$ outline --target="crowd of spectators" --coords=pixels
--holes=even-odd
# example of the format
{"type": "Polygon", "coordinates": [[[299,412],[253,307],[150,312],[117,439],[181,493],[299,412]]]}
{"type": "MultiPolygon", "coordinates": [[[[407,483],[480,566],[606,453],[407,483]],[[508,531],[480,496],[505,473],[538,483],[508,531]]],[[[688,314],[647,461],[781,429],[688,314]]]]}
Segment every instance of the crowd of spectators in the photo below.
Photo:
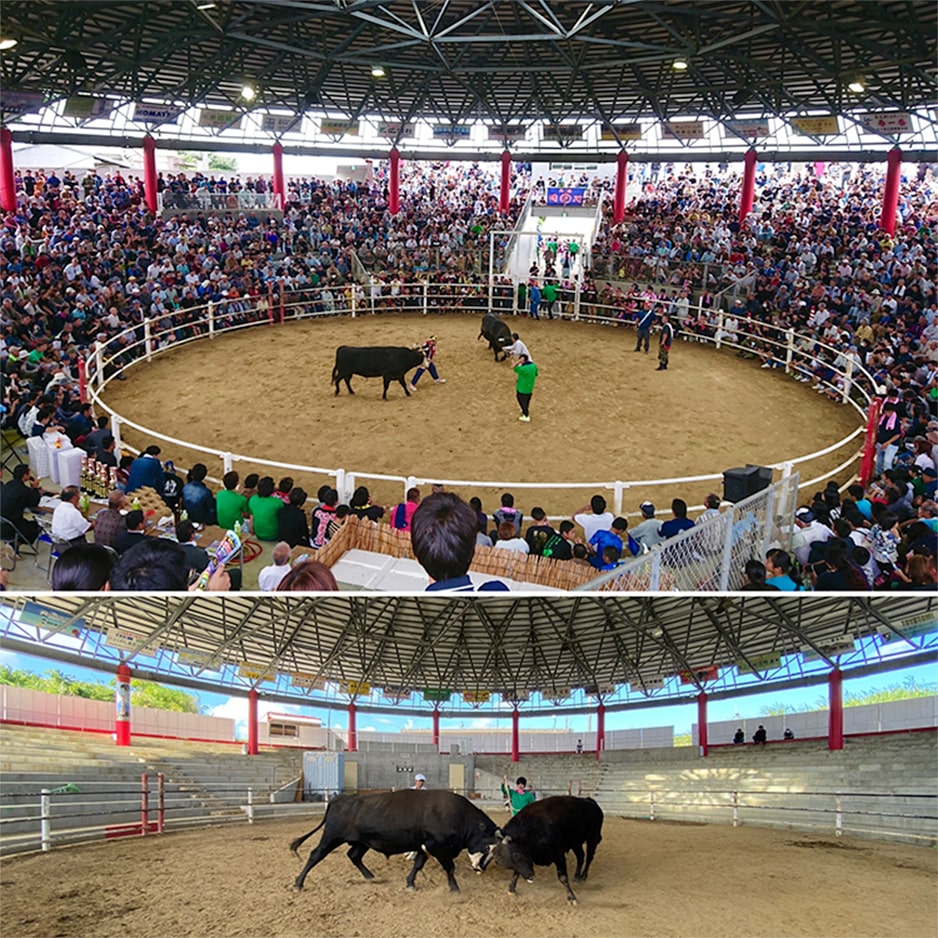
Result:
{"type": "MultiPolygon", "coordinates": [[[[126,346],[141,340],[144,320],[161,320],[164,344],[193,333],[206,302],[222,303],[223,317],[267,318],[271,298],[283,292],[309,298],[322,310],[339,313],[357,300],[385,308],[407,305],[424,279],[451,285],[453,306],[484,298],[489,230],[511,225],[532,185],[527,167],[515,174],[508,222],[497,215],[499,181],[491,170],[471,164],[403,164],[401,211],[393,217],[387,210],[387,165],[379,165],[370,181],[290,179],[282,219],[232,211],[200,211],[159,220],[146,211],[141,180],[120,173],[16,173],[19,204],[0,223],[0,357],[4,374],[3,423],[29,436],[57,428],[117,469],[122,489],[134,490],[132,459],[118,466],[113,438],[78,397],[78,361],[115,336],[126,346]],[[368,288],[355,280],[356,264],[371,272],[368,288]]],[[[837,395],[837,372],[851,356],[887,394],[878,439],[877,478],[858,502],[885,506],[894,525],[870,517],[870,561],[847,549],[871,589],[914,585],[920,552],[932,547],[935,524],[934,488],[938,438],[938,339],[935,236],[937,180],[925,165],[901,186],[900,219],[893,236],[878,229],[882,176],[862,167],[772,168],[758,174],[756,209],[742,225],[737,221],[739,177],[731,172],[669,167],[646,182],[619,225],[612,224],[609,179],[578,179],[604,207],[605,221],[579,285],[585,310],[632,322],[648,310],[670,313],[685,337],[724,337],[758,353],[766,367],[782,365],[761,330],[793,328],[801,337],[793,374],[837,395]],[[594,278],[600,269],[609,276],[601,287],[594,278]],[[702,279],[712,271],[719,279],[711,286],[702,279]]],[[[205,466],[191,466],[184,485],[160,464],[166,499],[179,498],[193,520],[220,523],[225,492],[245,500],[239,516],[267,540],[284,539],[273,503],[286,507],[288,541],[320,546],[350,512],[376,520],[383,516],[360,492],[344,507],[335,491],[321,492],[315,510],[305,510],[306,492],[275,489],[273,479],[255,479],[242,495],[238,479],[216,496],[205,484],[205,466]]],[[[540,506],[531,509],[536,536],[527,537],[502,506],[477,534],[500,548],[579,560],[603,569],[692,525],[682,499],[675,499],[672,518],[657,526],[647,503],[639,507],[643,522],[630,532],[611,516],[595,531],[577,516],[553,529],[540,506]]],[[[790,566],[824,589],[837,582],[859,583],[832,548],[861,540],[852,499],[832,519],[817,502],[805,508],[832,532],[830,569],[818,570],[825,557],[790,557],[790,566]]],[[[270,182],[261,176],[243,181],[178,173],[159,181],[164,194],[269,192],[270,182]]],[[[518,287],[501,278],[495,305],[512,306],[518,287]]]]}

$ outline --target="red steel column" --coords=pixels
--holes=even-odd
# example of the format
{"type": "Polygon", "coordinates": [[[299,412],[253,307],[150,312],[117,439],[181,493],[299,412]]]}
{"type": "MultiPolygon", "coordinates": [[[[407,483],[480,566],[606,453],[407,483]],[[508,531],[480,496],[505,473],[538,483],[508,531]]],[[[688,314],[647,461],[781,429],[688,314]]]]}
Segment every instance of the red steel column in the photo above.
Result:
{"type": "Polygon", "coordinates": [[[352,752],[357,752],[357,737],[356,718],[357,708],[354,700],[350,700],[348,707],[349,726],[348,731],[347,751],[352,752]]]}
{"type": "Polygon", "coordinates": [[[272,149],[273,159],[273,178],[272,187],[274,194],[279,196],[280,203],[278,207],[283,210],[285,206],[285,189],[283,169],[283,146],[279,141],[274,144],[272,149]]]}
{"type": "Polygon", "coordinates": [[[705,758],[708,754],[707,708],[707,696],[706,692],[702,691],[698,694],[697,700],[698,718],[698,742],[701,756],[705,758]]]}
{"type": "Polygon", "coordinates": [[[626,151],[620,151],[617,156],[617,171],[614,195],[613,212],[613,220],[614,224],[620,223],[624,217],[626,194],[628,177],[627,176],[628,154],[626,151]]]}
{"type": "Polygon", "coordinates": [[[512,712],[511,758],[512,763],[520,761],[520,734],[519,730],[520,724],[520,714],[516,705],[512,712]]]}
{"type": "Polygon", "coordinates": [[[123,662],[118,666],[115,699],[115,732],[116,746],[129,746],[131,742],[131,670],[127,664],[123,662]]]}
{"type": "Polygon", "coordinates": [[[752,209],[754,199],[755,171],[757,156],[756,150],[752,148],[745,153],[744,164],[744,172],[738,220],[741,225],[752,209]]]}
{"type": "Polygon", "coordinates": [[[606,707],[601,701],[597,707],[597,726],[596,749],[596,758],[598,762],[601,758],[601,754],[605,747],[605,731],[604,720],[606,707]]]}
{"type": "Polygon", "coordinates": [[[14,164],[12,146],[12,132],[4,126],[0,131],[0,206],[6,212],[15,212],[17,207],[14,164]]]}
{"type": "Polygon", "coordinates": [[[511,155],[509,150],[505,149],[501,155],[501,180],[499,204],[499,213],[503,215],[507,214],[509,210],[510,200],[511,155]]]}
{"type": "Polygon", "coordinates": [[[842,688],[842,672],[836,668],[829,673],[829,750],[843,750],[843,711],[842,688]]]}
{"type": "Polygon", "coordinates": [[[389,158],[390,162],[389,183],[388,210],[392,215],[396,215],[399,211],[400,207],[399,186],[400,158],[400,154],[397,148],[393,148],[390,152],[389,158]]]}
{"type": "Polygon", "coordinates": [[[879,227],[892,235],[895,231],[896,219],[899,194],[901,167],[901,149],[895,146],[887,155],[887,172],[882,205],[882,209],[879,227]]]}
{"type": "Polygon", "coordinates": [[[434,707],[432,718],[433,716],[432,731],[432,742],[439,750],[440,736],[440,713],[438,708],[434,707]]]}
{"type": "Polygon", "coordinates": [[[158,188],[155,152],[156,148],[156,140],[148,133],[144,138],[143,144],[144,156],[144,196],[147,207],[151,213],[155,215],[157,211],[157,192],[158,188]]]}
{"type": "Polygon", "coordinates": [[[859,477],[860,485],[867,486],[873,478],[875,471],[875,467],[878,426],[882,410],[883,398],[875,395],[870,403],[859,477]]]}
{"type": "Polygon", "coordinates": [[[248,755],[258,755],[258,694],[256,690],[252,688],[249,692],[248,699],[249,708],[248,713],[247,727],[248,731],[248,755]]]}

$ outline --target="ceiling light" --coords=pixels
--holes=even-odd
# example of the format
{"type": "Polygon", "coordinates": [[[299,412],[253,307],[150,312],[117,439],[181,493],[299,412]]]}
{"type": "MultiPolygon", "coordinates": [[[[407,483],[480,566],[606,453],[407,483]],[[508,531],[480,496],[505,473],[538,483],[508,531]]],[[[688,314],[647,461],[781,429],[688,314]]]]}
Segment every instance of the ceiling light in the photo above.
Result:
{"type": "Polygon", "coordinates": [[[4,37],[0,39],[0,51],[5,51],[11,49],[16,46],[18,41],[14,38],[10,37],[4,37]]]}
{"type": "Polygon", "coordinates": [[[683,59],[675,59],[672,65],[673,69],[681,71],[688,69],[688,62],[683,59]]]}
{"type": "Polygon", "coordinates": [[[861,93],[865,90],[865,86],[862,80],[857,77],[849,82],[848,86],[848,90],[855,93],[861,93]]]}
{"type": "Polygon", "coordinates": [[[245,83],[241,90],[241,97],[246,101],[251,102],[256,96],[256,91],[252,85],[245,83]]]}
{"type": "Polygon", "coordinates": [[[204,2],[197,4],[197,10],[201,11],[205,11],[216,7],[216,2],[204,2]]]}
{"type": "Polygon", "coordinates": [[[385,71],[383,67],[379,65],[371,67],[371,73],[372,77],[377,78],[381,78],[385,77],[385,71]]]}

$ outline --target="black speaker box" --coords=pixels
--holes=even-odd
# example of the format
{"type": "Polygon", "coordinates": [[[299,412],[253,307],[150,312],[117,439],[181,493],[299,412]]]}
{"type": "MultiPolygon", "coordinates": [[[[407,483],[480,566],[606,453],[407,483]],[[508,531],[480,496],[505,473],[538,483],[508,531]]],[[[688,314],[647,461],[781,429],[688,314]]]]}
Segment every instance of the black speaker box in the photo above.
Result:
{"type": "Polygon", "coordinates": [[[724,487],[723,500],[736,503],[768,487],[772,480],[772,469],[748,463],[746,466],[727,469],[723,472],[724,487]]]}

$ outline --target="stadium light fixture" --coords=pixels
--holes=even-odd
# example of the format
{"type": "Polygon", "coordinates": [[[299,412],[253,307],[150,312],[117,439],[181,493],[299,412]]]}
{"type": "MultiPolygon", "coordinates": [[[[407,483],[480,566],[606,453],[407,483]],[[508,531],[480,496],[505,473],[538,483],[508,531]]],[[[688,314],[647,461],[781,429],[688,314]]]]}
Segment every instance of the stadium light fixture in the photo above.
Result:
{"type": "Polygon", "coordinates": [[[2,37],[0,40],[0,51],[6,51],[13,48],[18,44],[18,40],[12,37],[2,37]]]}
{"type": "Polygon", "coordinates": [[[372,77],[377,78],[384,78],[386,73],[384,68],[380,65],[376,65],[371,68],[371,73],[372,77]]]}
{"type": "Polygon", "coordinates": [[[851,80],[848,85],[848,90],[857,94],[861,93],[866,89],[863,80],[859,76],[851,80]]]}
{"type": "Polygon", "coordinates": [[[245,82],[241,90],[241,96],[245,101],[250,102],[254,100],[256,96],[256,91],[252,84],[245,82]]]}
{"type": "Polygon", "coordinates": [[[676,70],[681,71],[685,70],[689,67],[687,61],[683,59],[679,58],[674,60],[672,64],[672,68],[676,70]]]}

